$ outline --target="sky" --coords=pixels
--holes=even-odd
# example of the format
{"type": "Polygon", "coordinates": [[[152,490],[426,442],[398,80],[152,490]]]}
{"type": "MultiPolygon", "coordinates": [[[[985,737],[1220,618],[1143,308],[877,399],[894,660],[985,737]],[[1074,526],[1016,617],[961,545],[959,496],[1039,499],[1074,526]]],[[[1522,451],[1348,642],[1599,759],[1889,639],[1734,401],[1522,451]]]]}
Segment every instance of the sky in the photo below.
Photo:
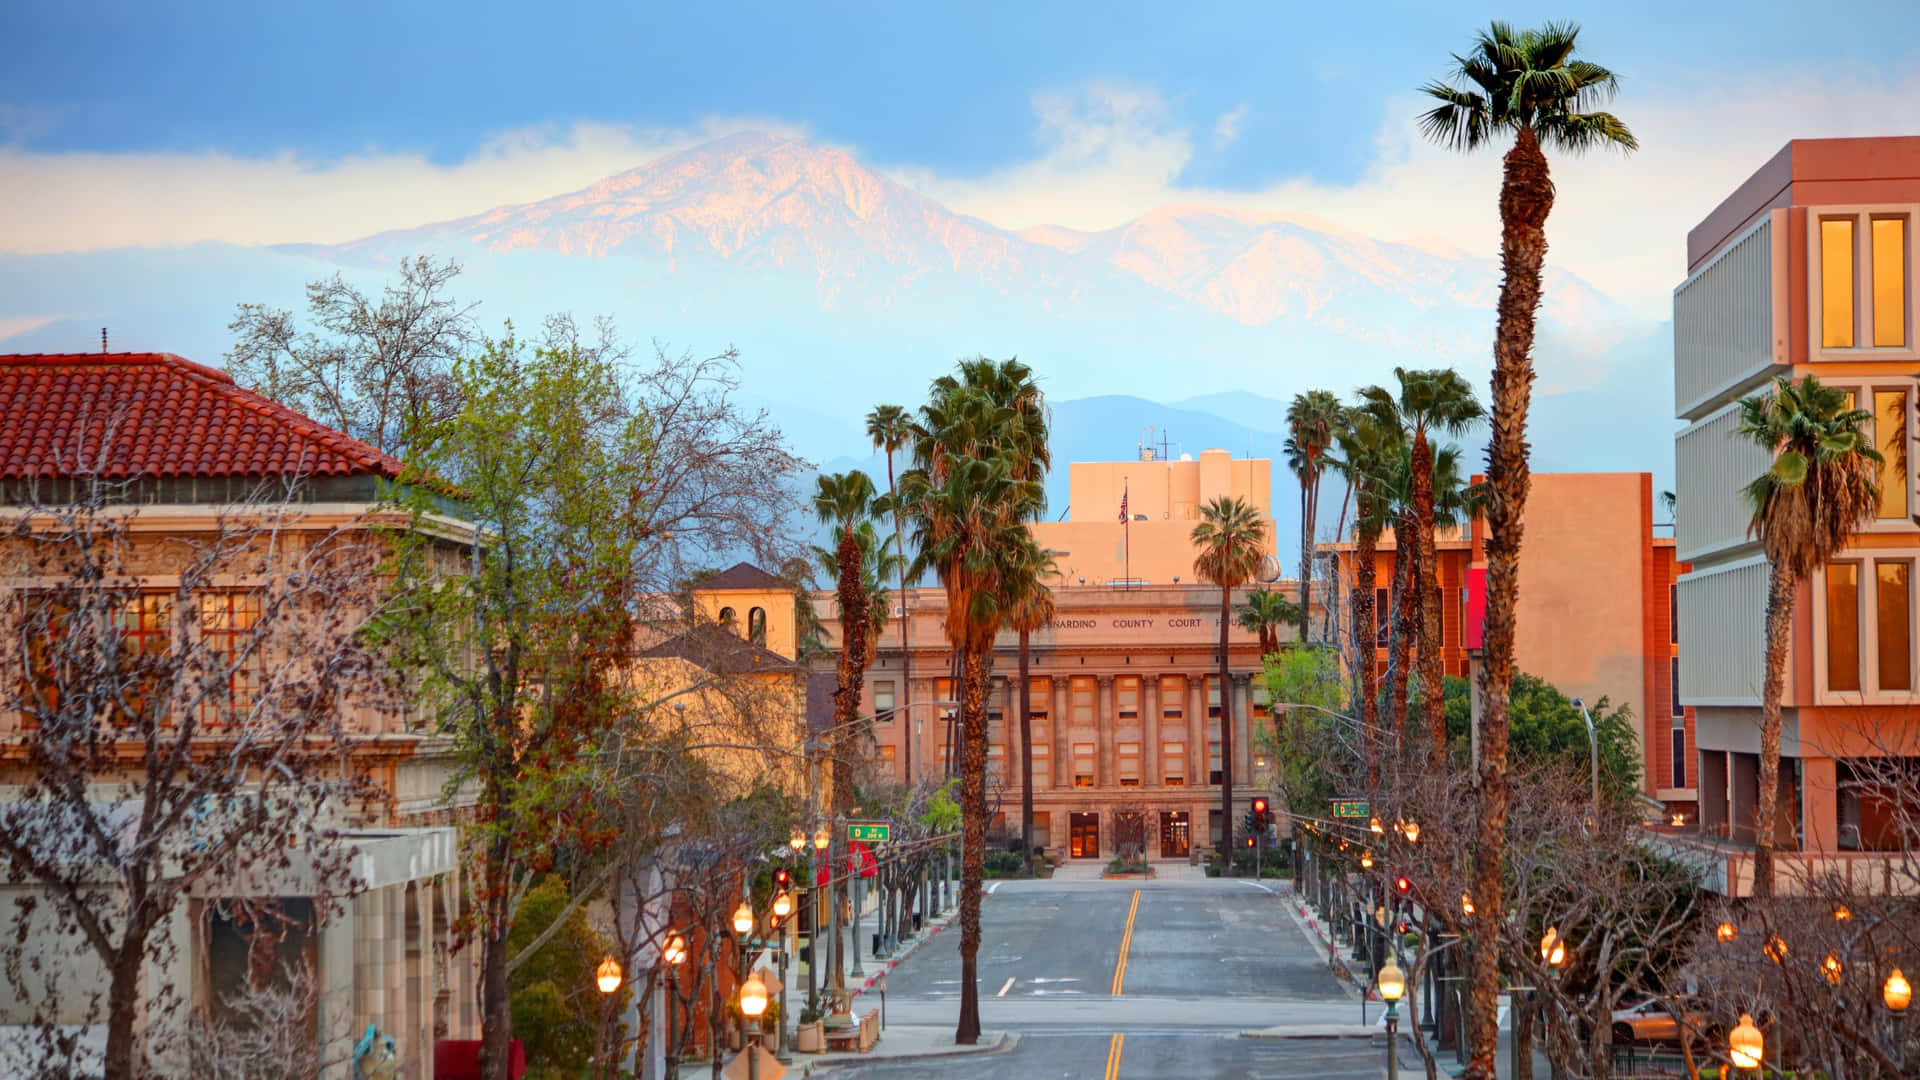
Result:
{"type": "Polygon", "coordinates": [[[1683,231],[1790,137],[1920,132],[1920,4],[1903,1],[1514,4],[1497,11],[1456,4],[1149,3],[791,4],[211,3],[74,3],[0,9],[0,253],[38,253],[142,245],[335,241],[550,196],[730,130],[773,130],[840,147],[952,207],[1010,229],[1045,223],[1107,229],[1164,202],[1201,201],[1292,213],[1437,250],[1492,254],[1496,154],[1463,161],[1417,139],[1418,86],[1441,74],[1488,17],[1582,22],[1581,51],[1621,75],[1618,110],[1644,143],[1633,159],[1604,154],[1560,169],[1553,258],[1641,313],[1661,318],[1682,272],[1683,231]]]}

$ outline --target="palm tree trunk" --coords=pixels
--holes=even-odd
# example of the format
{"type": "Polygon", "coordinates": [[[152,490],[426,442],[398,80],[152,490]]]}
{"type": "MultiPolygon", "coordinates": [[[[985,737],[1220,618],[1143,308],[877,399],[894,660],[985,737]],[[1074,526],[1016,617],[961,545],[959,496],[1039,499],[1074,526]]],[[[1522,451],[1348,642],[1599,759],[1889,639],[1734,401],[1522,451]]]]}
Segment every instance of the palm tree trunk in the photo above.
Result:
{"type": "Polygon", "coordinates": [[[1018,631],[1019,725],[1022,749],[1021,772],[1022,802],[1022,849],[1028,878],[1035,874],[1033,847],[1033,776],[1031,756],[1032,740],[1030,717],[1030,631],[1023,627],[1018,631]]]}
{"type": "Polygon", "coordinates": [[[902,685],[900,699],[902,706],[899,715],[902,723],[903,747],[906,784],[911,787],[915,779],[915,762],[913,746],[912,671],[909,632],[908,596],[905,574],[907,563],[904,556],[904,538],[899,507],[895,501],[897,497],[892,452],[889,448],[887,455],[889,486],[889,502],[892,507],[895,528],[896,550],[900,560],[898,574],[901,612],[900,623],[902,646],[902,685]]]}
{"type": "Polygon", "coordinates": [[[1428,772],[1438,775],[1446,760],[1447,742],[1443,684],[1444,666],[1442,655],[1443,617],[1434,529],[1435,502],[1431,448],[1423,429],[1416,429],[1411,455],[1412,485],[1417,558],[1414,588],[1419,610],[1417,654],[1425,725],[1428,739],[1428,772]]]}
{"type": "Polygon", "coordinates": [[[1229,663],[1229,639],[1231,587],[1222,586],[1221,592],[1218,675],[1221,706],[1220,731],[1222,769],[1221,803],[1222,825],[1221,857],[1223,874],[1231,871],[1233,850],[1234,726],[1229,663]]]}
{"type": "Polygon", "coordinates": [[[1481,679],[1483,704],[1479,777],[1480,817],[1473,861],[1473,937],[1483,945],[1473,950],[1469,981],[1469,1080],[1495,1080],[1499,955],[1496,946],[1504,917],[1502,877],[1509,798],[1507,767],[1509,727],[1508,698],[1514,673],[1515,617],[1524,510],[1530,483],[1526,426],[1533,372],[1531,354],[1546,245],[1544,225],[1553,204],[1553,190],[1548,164],[1530,127],[1522,127],[1504,161],[1500,203],[1503,271],[1491,388],[1492,424],[1487,489],[1487,598],[1481,679]]]}
{"type": "Polygon", "coordinates": [[[1389,711],[1381,724],[1395,734],[1396,742],[1404,746],[1407,737],[1406,724],[1410,671],[1410,655],[1417,629],[1414,589],[1418,562],[1418,552],[1413,540],[1412,514],[1410,509],[1396,520],[1394,575],[1391,588],[1391,625],[1388,668],[1389,711]]]}
{"type": "MultiPolygon", "coordinates": [[[[1345,524],[1353,493],[1353,484],[1349,481],[1344,486],[1341,510],[1337,520],[1335,541],[1344,539],[1345,524]]],[[[1323,641],[1335,642],[1334,627],[1336,603],[1327,603],[1323,620],[1323,641]]],[[[1330,595],[1337,598],[1337,576],[1337,555],[1329,554],[1329,583],[1330,595]]]]}
{"type": "Polygon", "coordinates": [[[981,939],[980,911],[985,849],[984,786],[986,726],[983,707],[986,677],[985,659],[976,649],[963,650],[961,805],[963,812],[963,843],[960,890],[961,952],[961,1000],[955,1039],[960,1046],[977,1044],[981,1029],[979,1013],[977,956],[981,939]]]}
{"type": "Polygon", "coordinates": [[[1796,581],[1783,563],[1772,563],[1766,616],[1765,669],[1763,681],[1763,718],[1755,819],[1753,896],[1763,898],[1773,896],[1774,876],[1773,872],[1779,780],[1781,730],[1782,726],[1781,699],[1783,694],[1796,581]]]}
{"type": "Polygon", "coordinates": [[[1375,557],[1377,537],[1364,528],[1358,538],[1355,551],[1354,581],[1350,602],[1355,667],[1362,742],[1365,747],[1370,788],[1377,788],[1380,782],[1380,764],[1377,743],[1378,726],[1375,611],[1375,557]]]}
{"type": "Polygon", "coordinates": [[[1299,571],[1301,583],[1299,597],[1300,608],[1299,629],[1301,644],[1306,643],[1309,637],[1312,578],[1312,537],[1313,527],[1314,479],[1310,473],[1301,477],[1301,535],[1299,571]]]}

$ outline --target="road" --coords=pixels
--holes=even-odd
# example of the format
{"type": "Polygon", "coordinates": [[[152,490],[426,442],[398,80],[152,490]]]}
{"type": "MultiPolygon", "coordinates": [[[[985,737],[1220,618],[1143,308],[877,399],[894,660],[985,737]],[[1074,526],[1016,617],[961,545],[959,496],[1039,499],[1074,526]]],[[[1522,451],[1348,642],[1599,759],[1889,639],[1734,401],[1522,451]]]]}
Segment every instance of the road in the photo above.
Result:
{"type": "MultiPolygon", "coordinates": [[[[1019,1043],[1008,1052],[946,1059],[862,1063],[834,1068],[832,1076],[871,1079],[917,1076],[988,1078],[1057,1077],[1312,1077],[1316,1080],[1380,1080],[1385,1066],[1383,1041],[1352,1038],[1261,1040],[1241,1038],[1242,1030],[1280,1025],[1360,1024],[1362,1006],[1336,981],[1287,913],[1283,884],[1218,879],[1174,882],[1001,881],[983,901],[979,983],[983,1026],[1018,1032],[1019,1043]]],[[[887,1015],[892,1024],[952,1024],[958,1007],[958,925],[911,955],[887,979],[887,1015]]],[[[1408,1049],[1402,1063],[1416,1067],[1408,1049]]]]}

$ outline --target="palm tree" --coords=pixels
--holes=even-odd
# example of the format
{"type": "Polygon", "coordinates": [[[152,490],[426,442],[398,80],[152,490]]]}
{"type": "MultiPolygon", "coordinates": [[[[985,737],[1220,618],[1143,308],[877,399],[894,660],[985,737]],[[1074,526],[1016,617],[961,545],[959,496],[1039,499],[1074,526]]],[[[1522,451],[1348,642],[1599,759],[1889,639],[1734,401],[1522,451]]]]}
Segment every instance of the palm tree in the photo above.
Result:
{"type": "Polygon", "coordinates": [[[886,456],[889,486],[885,510],[892,515],[898,560],[899,592],[901,599],[900,626],[902,646],[902,671],[901,716],[904,720],[902,753],[906,761],[906,782],[910,787],[914,781],[915,761],[912,740],[912,674],[908,603],[910,596],[906,587],[907,560],[904,549],[905,538],[897,498],[897,486],[894,468],[894,454],[903,448],[912,434],[911,418],[902,406],[881,403],[866,416],[866,432],[876,449],[882,450],[886,456]]]}
{"type": "MultiPolygon", "coordinates": [[[[1395,533],[1394,574],[1389,590],[1390,606],[1389,655],[1387,667],[1387,709],[1383,721],[1400,745],[1406,742],[1407,704],[1411,667],[1408,658],[1416,642],[1418,603],[1415,599],[1420,568],[1415,507],[1412,495],[1412,469],[1410,448],[1401,440],[1381,484],[1381,497],[1387,501],[1387,512],[1395,533]]],[[[1403,441],[1406,432],[1396,425],[1392,430],[1399,431],[1403,441]]]]}
{"type": "Polygon", "coordinates": [[[1879,497],[1877,474],[1883,458],[1859,429],[1873,414],[1854,408],[1850,392],[1826,386],[1811,375],[1796,383],[1784,376],[1774,378],[1770,391],[1741,399],[1737,434],[1753,440],[1774,456],[1771,468],[1742,489],[1752,515],[1748,531],[1759,538],[1771,565],[1767,612],[1759,787],[1755,816],[1755,896],[1772,896],[1781,726],[1781,710],[1794,595],[1798,585],[1844,547],[1852,534],[1875,517],[1879,497]]]}
{"type": "Polygon", "coordinates": [[[1299,621],[1300,609],[1276,590],[1258,589],[1249,593],[1245,601],[1234,608],[1238,623],[1242,628],[1258,636],[1261,655],[1265,656],[1278,651],[1280,627],[1299,621]]]}
{"type": "MultiPolygon", "coordinates": [[[[834,567],[842,638],[835,695],[832,784],[830,813],[836,817],[848,813],[854,801],[852,755],[854,728],[858,720],[871,625],[859,529],[869,524],[875,492],[870,479],[859,470],[818,476],[813,505],[817,517],[837,533],[834,567]]],[[[839,951],[835,950],[834,985],[844,985],[844,971],[839,951]]]]}
{"type": "MultiPolygon", "coordinates": [[[[1514,141],[1504,160],[1499,205],[1502,227],[1502,270],[1492,383],[1492,437],[1488,455],[1487,605],[1483,651],[1479,837],[1474,856],[1475,934],[1482,941],[1495,941],[1504,917],[1500,893],[1507,811],[1508,697],[1514,672],[1514,619],[1525,503],[1529,485],[1526,423],[1533,372],[1531,356],[1546,245],[1544,228],[1555,194],[1542,144],[1574,153],[1597,147],[1635,148],[1638,144],[1626,125],[1612,114],[1594,109],[1616,93],[1617,77],[1605,67],[1575,57],[1578,26],[1559,22],[1517,32],[1506,23],[1492,22],[1465,56],[1455,54],[1453,77],[1421,88],[1440,103],[1420,118],[1425,135],[1454,149],[1471,152],[1511,132],[1514,141]]],[[[1488,947],[1473,953],[1469,990],[1469,1080],[1492,1080],[1497,1043],[1498,953],[1488,947]]]]}
{"type": "Polygon", "coordinates": [[[1400,453],[1399,430],[1381,425],[1376,417],[1363,412],[1349,411],[1347,421],[1335,435],[1341,453],[1335,464],[1342,470],[1355,503],[1355,543],[1349,604],[1355,672],[1354,696],[1359,704],[1363,744],[1368,747],[1367,762],[1369,784],[1376,788],[1380,782],[1378,697],[1376,664],[1375,557],[1378,541],[1393,511],[1390,470],[1400,453]]]}
{"type": "Polygon", "coordinates": [[[1221,588],[1219,624],[1218,675],[1221,706],[1220,729],[1222,776],[1222,836],[1220,852],[1223,867],[1231,865],[1233,837],[1233,804],[1234,726],[1229,665],[1230,608],[1232,591],[1253,578],[1259,569],[1268,539],[1266,523],[1252,505],[1237,496],[1220,496],[1201,508],[1202,519],[1189,537],[1197,550],[1194,566],[1196,576],[1221,588]]]}
{"type": "Polygon", "coordinates": [[[913,467],[899,478],[900,503],[915,533],[914,571],[932,569],[940,579],[946,596],[946,635],[960,662],[962,753],[961,1001],[955,1042],[972,1045],[980,1035],[977,977],[980,935],[980,890],[984,867],[986,812],[985,793],[986,721],[983,707],[995,636],[1010,613],[1005,602],[1014,559],[1031,543],[1025,521],[1043,506],[1042,480],[1050,463],[1045,403],[1029,368],[1015,360],[997,362],[979,358],[961,362],[958,374],[936,379],[911,433],[913,467]]]}
{"type": "Polygon", "coordinates": [[[1436,772],[1445,764],[1446,728],[1443,687],[1442,626],[1443,615],[1435,540],[1435,466],[1429,431],[1459,437],[1485,415],[1469,383],[1451,368],[1412,371],[1396,367],[1394,374],[1400,390],[1395,396],[1375,386],[1363,392],[1364,408],[1406,432],[1410,440],[1406,466],[1408,504],[1401,520],[1412,526],[1412,534],[1397,536],[1397,550],[1413,545],[1410,590],[1412,625],[1416,627],[1423,717],[1428,738],[1428,770],[1436,772]]]}
{"type": "Polygon", "coordinates": [[[1289,469],[1297,476],[1301,491],[1300,625],[1300,641],[1307,642],[1311,605],[1311,589],[1320,483],[1343,411],[1338,399],[1328,390],[1312,390],[1295,395],[1286,414],[1288,436],[1283,447],[1289,469]]]}
{"type": "Polygon", "coordinates": [[[1028,878],[1034,876],[1032,743],[1031,726],[1030,633],[1051,623],[1056,613],[1054,596],[1046,580],[1056,574],[1053,562],[1054,553],[1039,547],[1029,535],[1010,560],[1005,583],[1010,622],[1018,635],[1018,703],[1021,744],[1022,848],[1028,878]]]}

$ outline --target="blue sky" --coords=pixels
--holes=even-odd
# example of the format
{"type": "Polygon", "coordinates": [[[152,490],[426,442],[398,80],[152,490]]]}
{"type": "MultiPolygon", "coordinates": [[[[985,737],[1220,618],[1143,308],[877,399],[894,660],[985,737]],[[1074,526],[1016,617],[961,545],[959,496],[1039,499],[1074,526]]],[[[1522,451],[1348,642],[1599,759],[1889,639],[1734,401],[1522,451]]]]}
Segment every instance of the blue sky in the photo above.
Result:
{"type": "MultiPolygon", "coordinates": [[[[1165,97],[1173,120],[1201,129],[1242,108],[1239,137],[1218,149],[1207,143],[1180,172],[1180,184],[1252,191],[1287,176],[1347,182],[1368,166],[1382,101],[1440,72],[1445,60],[1491,12],[1463,4],[753,3],[749,4],[77,3],[8,5],[0,15],[0,140],[30,152],[216,151],[254,158],[292,151],[315,163],[368,151],[410,151],[444,166],[467,158],[500,132],[562,128],[579,122],[686,129],[711,116],[773,117],[884,162],[909,163],[956,177],[982,175],[1034,153],[1033,95],[1094,82],[1150,87],[1165,97]]],[[[1585,49],[1624,74],[1631,96],[1799,62],[1811,19],[1859,31],[1819,35],[1820,64],[1871,81],[1915,63],[1920,7],[1905,0],[1845,0],[1835,3],[1591,3],[1507,6],[1497,13],[1519,23],[1569,16],[1585,23],[1585,49]]]]}

